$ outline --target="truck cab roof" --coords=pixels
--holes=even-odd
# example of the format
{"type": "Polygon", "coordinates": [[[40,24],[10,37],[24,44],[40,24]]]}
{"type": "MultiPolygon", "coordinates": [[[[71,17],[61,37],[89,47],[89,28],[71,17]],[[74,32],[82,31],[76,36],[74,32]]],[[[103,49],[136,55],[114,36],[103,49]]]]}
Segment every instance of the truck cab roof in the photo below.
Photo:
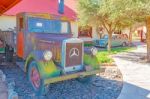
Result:
{"type": "Polygon", "coordinates": [[[32,17],[46,19],[51,19],[56,20],[69,21],[73,21],[71,19],[65,16],[57,15],[45,13],[40,13],[26,12],[20,12],[22,13],[18,13],[17,16],[18,17],[22,17],[20,16],[25,17],[32,17]]]}

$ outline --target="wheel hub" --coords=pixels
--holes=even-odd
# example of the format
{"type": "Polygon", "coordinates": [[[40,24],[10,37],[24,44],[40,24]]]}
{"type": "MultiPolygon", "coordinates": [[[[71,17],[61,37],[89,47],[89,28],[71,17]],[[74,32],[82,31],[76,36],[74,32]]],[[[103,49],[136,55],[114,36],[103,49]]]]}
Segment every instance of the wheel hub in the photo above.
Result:
{"type": "Polygon", "coordinates": [[[35,88],[39,88],[40,86],[40,76],[38,70],[36,68],[32,68],[30,78],[31,76],[31,80],[32,84],[35,88]]]}

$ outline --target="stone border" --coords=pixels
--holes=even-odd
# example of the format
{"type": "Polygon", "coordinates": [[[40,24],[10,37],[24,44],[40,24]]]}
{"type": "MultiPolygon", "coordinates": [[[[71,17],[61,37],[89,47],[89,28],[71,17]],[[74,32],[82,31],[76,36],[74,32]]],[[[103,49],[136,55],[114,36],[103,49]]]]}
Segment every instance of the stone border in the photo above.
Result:
{"type": "Polygon", "coordinates": [[[99,65],[104,66],[115,66],[117,65],[113,62],[114,63],[102,63],[99,65]]]}

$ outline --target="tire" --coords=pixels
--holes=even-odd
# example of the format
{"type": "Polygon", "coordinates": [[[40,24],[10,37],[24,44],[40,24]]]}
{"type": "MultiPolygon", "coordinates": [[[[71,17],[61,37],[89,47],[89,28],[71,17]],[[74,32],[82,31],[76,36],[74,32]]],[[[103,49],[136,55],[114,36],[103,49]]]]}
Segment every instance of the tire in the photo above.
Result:
{"type": "Polygon", "coordinates": [[[93,76],[85,76],[87,77],[80,78],[76,78],[77,81],[84,84],[85,83],[90,83],[91,81],[93,76]]]}
{"type": "Polygon", "coordinates": [[[14,49],[13,48],[8,46],[9,45],[6,45],[5,50],[5,58],[7,62],[12,62],[13,61],[13,57],[14,49]]]}
{"type": "Polygon", "coordinates": [[[44,80],[41,78],[38,68],[36,61],[32,61],[29,65],[28,70],[28,79],[34,91],[37,96],[45,95],[46,93],[46,88],[44,84],[44,80]]]}

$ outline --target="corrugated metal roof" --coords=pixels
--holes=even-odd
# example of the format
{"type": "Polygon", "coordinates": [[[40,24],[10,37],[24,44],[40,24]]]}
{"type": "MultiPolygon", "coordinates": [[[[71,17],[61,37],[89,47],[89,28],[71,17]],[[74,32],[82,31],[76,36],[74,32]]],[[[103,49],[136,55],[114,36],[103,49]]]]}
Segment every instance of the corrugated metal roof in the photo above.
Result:
{"type": "Polygon", "coordinates": [[[74,0],[69,0],[65,1],[64,12],[64,14],[59,14],[58,11],[58,0],[22,0],[22,1],[12,8],[5,13],[3,14],[8,15],[15,15],[20,12],[31,12],[46,13],[58,15],[61,15],[66,16],[70,18],[75,20],[76,18],[76,12],[74,8],[75,8],[74,6],[76,6],[75,3],[72,3],[76,1],[74,0]],[[69,6],[69,4],[72,5],[72,6],[69,6]]]}

